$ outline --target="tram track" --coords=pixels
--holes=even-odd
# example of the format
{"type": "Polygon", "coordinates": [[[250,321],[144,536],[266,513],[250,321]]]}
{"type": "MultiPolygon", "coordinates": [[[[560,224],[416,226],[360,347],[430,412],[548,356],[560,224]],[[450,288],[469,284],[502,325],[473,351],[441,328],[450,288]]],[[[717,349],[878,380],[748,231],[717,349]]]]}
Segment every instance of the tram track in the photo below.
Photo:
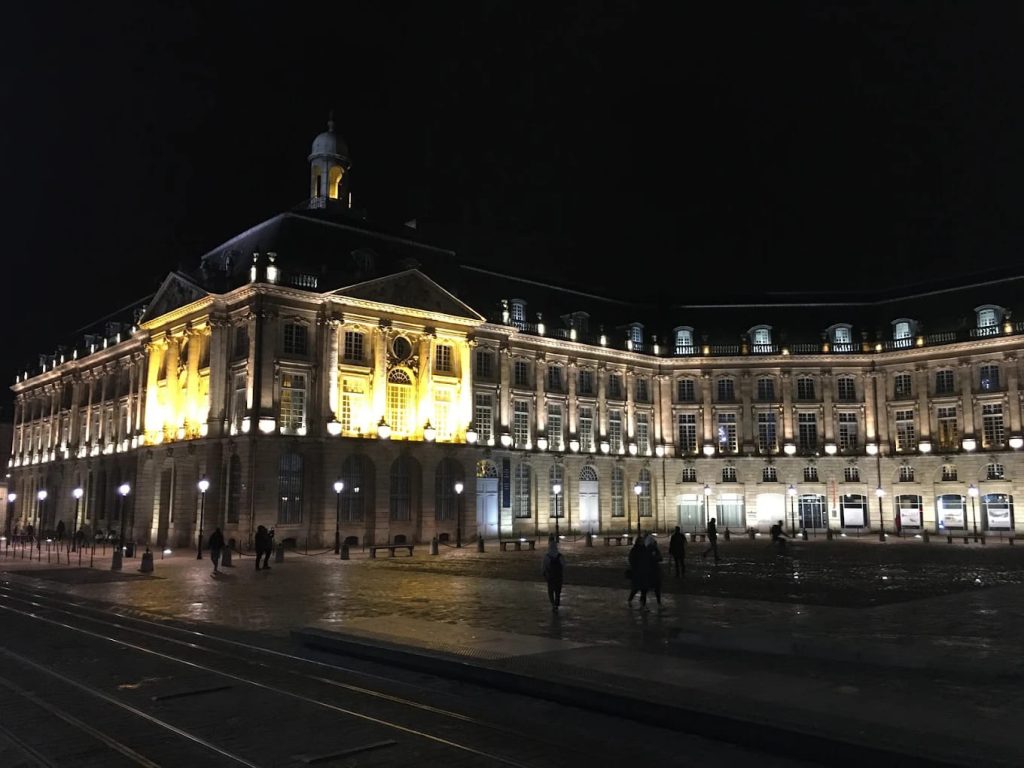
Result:
{"type": "MultiPolygon", "coordinates": [[[[108,702],[134,708],[136,718],[151,717],[150,726],[179,731],[180,739],[197,738],[195,746],[207,741],[190,729],[180,710],[174,723],[148,711],[170,707],[178,695],[185,700],[239,698],[239,692],[256,690],[261,699],[274,702],[275,707],[315,709],[324,728],[331,728],[330,720],[359,721],[363,729],[376,732],[362,740],[373,746],[387,742],[405,750],[411,741],[428,745],[427,751],[460,754],[472,764],[512,766],[574,764],[595,756],[517,728],[395,693],[396,687],[416,688],[390,678],[172,624],[118,613],[22,585],[0,583],[0,610],[46,627],[48,633],[71,632],[84,641],[129,652],[159,667],[171,665],[191,679],[206,681],[203,686],[185,686],[179,694],[135,696],[127,703],[123,690],[114,695],[90,683],[39,665],[38,675],[54,674],[64,678],[63,685],[72,685],[108,702]],[[226,685],[211,688],[214,677],[226,685]],[[538,757],[539,762],[523,762],[530,756],[538,757]],[[379,737],[385,732],[398,742],[379,737]],[[472,734],[472,743],[465,742],[466,734],[472,734]],[[359,683],[345,679],[356,675],[359,683]]],[[[219,747],[210,740],[206,750],[211,756],[223,748],[218,764],[229,754],[241,765],[259,765],[248,752],[219,747]]],[[[320,758],[331,757],[330,745],[325,744],[320,758]]],[[[142,685],[145,692],[152,694],[152,686],[142,685]]]]}

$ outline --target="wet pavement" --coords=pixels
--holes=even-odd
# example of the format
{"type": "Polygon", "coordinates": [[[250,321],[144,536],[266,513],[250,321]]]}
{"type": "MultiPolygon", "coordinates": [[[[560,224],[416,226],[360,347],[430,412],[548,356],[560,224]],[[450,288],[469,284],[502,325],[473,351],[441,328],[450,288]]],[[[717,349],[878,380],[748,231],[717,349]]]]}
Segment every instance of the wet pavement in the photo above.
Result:
{"type": "Polygon", "coordinates": [[[486,665],[508,665],[535,678],[637,693],[752,722],[768,722],[791,734],[821,734],[850,743],[883,743],[908,752],[955,757],[965,765],[1011,765],[1024,763],[1024,751],[1016,742],[1015,724],[1024,710],[1024,548],[1007,544],[982,546],[910,539],[791,542],[789,555],[779,558],[766,540],[735,539],[722,543],[719,566],[699,558],[700,544],[688,545],[686,576],[676,580],[665,567],[663,609],[626,606],[626,548],[565,541],[567,563],[562,609],[552,613],[540,575],[541,552],[499,552],[494,541],[481,553],[474,548],[443,548],[437,557],[418,547],[415,555],[371,560],[356,549],[348,562],[326,553],[289,552],[269,571],[255,571],[252,557],[235,557],[235,567],[213,577],[209,561],[181,549],[165,559],[157,553],[153,575],[138,574],[138,558],[125,560],[122,573],[109,571],[109,552],[91,569],[69,565],[0,558],[0,570],[39,579],[39,585],[144,612],[262,632],[280,638],[307,626],[413,652],[443,653],[486,665]]]}

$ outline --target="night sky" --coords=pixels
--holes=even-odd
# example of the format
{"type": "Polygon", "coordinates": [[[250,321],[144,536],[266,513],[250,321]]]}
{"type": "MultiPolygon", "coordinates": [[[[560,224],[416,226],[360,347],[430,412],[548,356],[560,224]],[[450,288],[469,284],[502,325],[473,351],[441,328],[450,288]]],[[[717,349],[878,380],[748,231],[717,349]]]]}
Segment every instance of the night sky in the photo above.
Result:
{"type": "Polygon", "coordinates": [[[479,262],[498,260],[508,269],[587,287],[614,285],[639,298],[708,298],[755,291],[836,291],[1011,266],[1021,249],[1024,165],[1023,28],[1021,3],[839,3],[835,2],[686,3],[669,12],[659,3],[386,3],[276,4],[273,11],[246,3],[156,4],[19,3],[5,9],[0,134],[8,274],[3,374],[11,382],[16,369],[86,324],[154,290],[171,268],[193,268],[202,253],[245,228],[298,203],[308,194],[307,154],[330,109],[352,152],[354,201],[374,218],[399,223],[416,217],[422,234],[479,262]]]}

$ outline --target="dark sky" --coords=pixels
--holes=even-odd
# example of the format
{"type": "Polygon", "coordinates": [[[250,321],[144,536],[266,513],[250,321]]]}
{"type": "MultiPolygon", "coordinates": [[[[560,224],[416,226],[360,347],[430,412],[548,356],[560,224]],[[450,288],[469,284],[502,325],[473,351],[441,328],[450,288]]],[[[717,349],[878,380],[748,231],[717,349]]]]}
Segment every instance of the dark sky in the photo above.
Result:
{"type": "Polygon", "coordinates": [[[478,261],[497,259],[515,269],[646,296],[703,297],[761,290],[842,290],[1010,265],[1021,251],[1024,165],[1022,3],[811,2],[693,3],[279,3],[271,8],[241,3],[22,3],[7,8],[0,48],[0,136],[9,292],[4,377],[85,323],[153,290],[170,268],[195,266],[199,255],[232,235],[300,201],[308,192],[308,148],[331,108],[352,152],[354,199],[377,219],[418,219],[422,232],[478,261]]]}

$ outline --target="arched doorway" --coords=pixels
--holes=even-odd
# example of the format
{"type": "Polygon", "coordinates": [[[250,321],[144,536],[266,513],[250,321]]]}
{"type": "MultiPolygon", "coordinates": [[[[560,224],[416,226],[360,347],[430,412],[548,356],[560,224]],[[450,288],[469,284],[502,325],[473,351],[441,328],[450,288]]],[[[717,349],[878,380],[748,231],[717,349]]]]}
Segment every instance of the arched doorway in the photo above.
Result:
{"type": "Polygon", "coordinates": [[[486,460],[477,461],[476,470],[476,516],[478,529],[485,538],[498,536],[499,514],[498,491],[498,472],[496,464],[492,461],[486,460]]]}
{"type": "Polygon", "coordinates": [[[599,479],[595,468],[589,464],[582,467],[579,476],[579,486],[578,490],[579,502],[579,517],[581,530],[589,533],[600,532],[599,487],[599,479]]]}

